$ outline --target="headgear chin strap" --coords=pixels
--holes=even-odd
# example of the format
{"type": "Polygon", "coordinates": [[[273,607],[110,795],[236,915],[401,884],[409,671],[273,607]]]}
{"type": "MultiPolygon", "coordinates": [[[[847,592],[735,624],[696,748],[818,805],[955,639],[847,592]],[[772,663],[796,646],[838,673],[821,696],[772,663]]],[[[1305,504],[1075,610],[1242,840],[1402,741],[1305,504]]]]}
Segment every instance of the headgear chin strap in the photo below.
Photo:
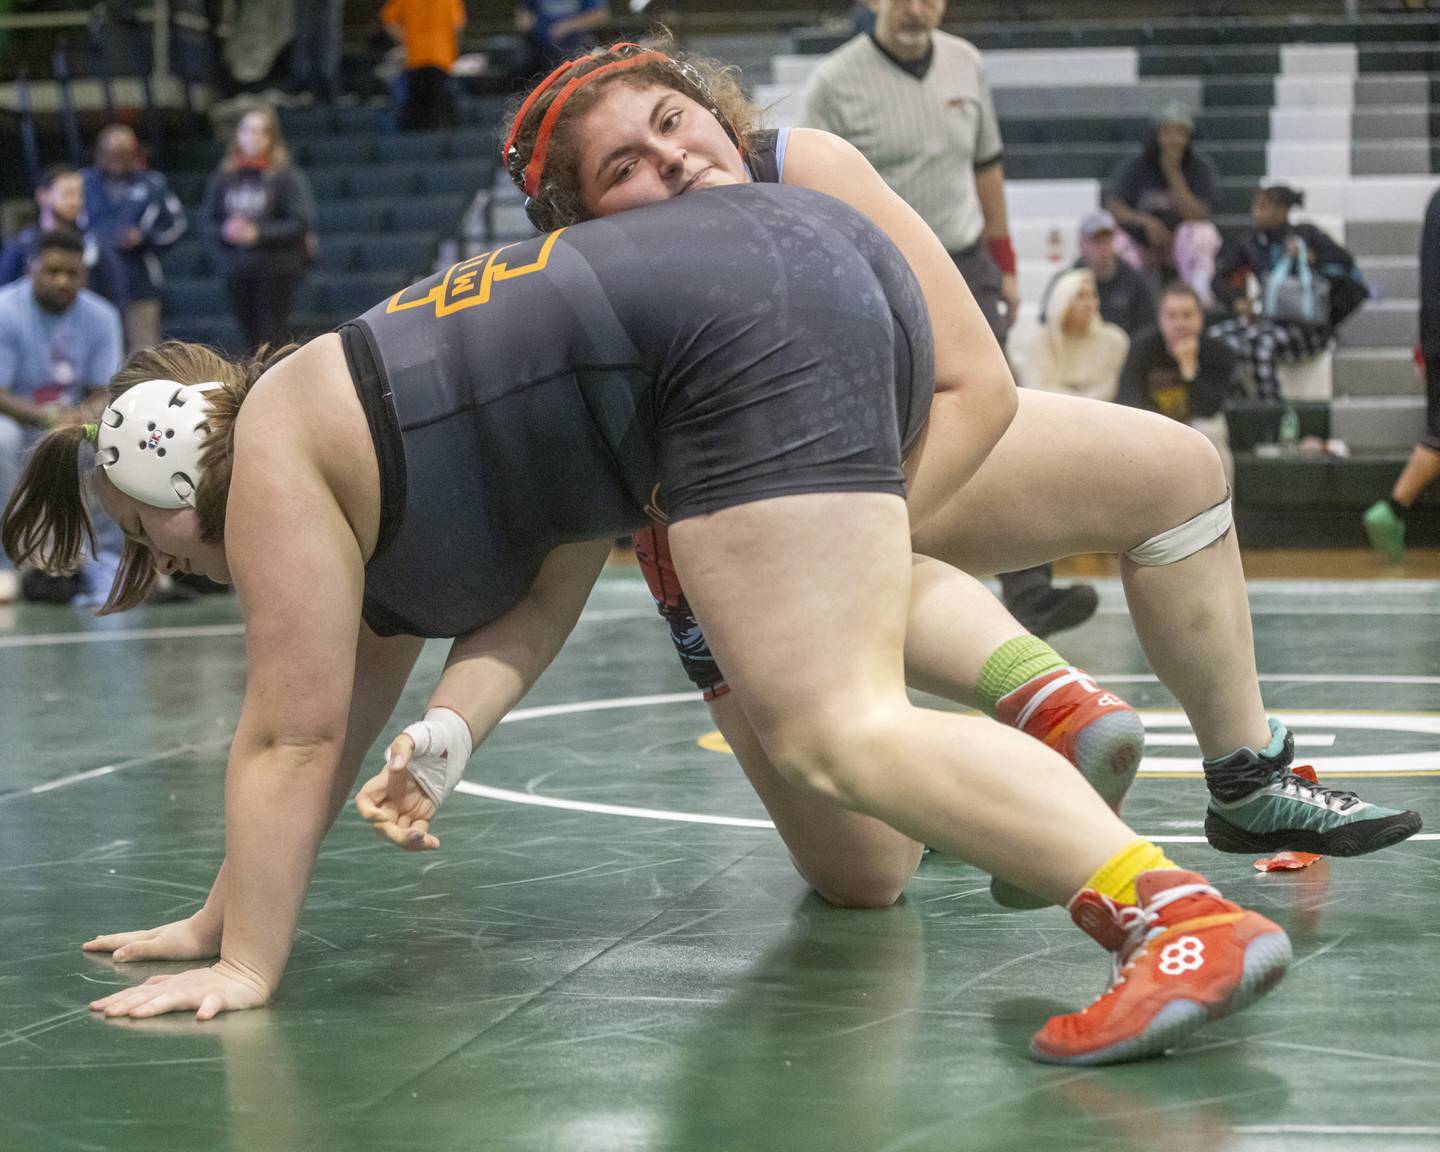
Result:
{"type": "Polygon", "coordinates": [[[201,472],[200,463],[201,445],[209,431],[204,393],[222,386],[217,382],[189,385],[157,379],[131,386],[102,412],[96,439],[96,463],[120,491],[149,506],[170,509],[193,506],[201,472]]]}

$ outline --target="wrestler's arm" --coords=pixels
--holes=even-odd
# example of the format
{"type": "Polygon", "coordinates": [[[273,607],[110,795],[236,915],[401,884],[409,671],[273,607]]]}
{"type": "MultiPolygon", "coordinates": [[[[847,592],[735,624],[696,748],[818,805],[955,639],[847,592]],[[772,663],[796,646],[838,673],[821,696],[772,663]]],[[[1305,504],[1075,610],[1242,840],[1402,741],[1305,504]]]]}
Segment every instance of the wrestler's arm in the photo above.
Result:
{"type": "Polygon", "coordinates": [[[109,1015],[148,1016],[189,1009],[205,1020],[219,1012],[262,1005],[276,989],[288,957],[314,860],[328,824],[345,746],[360,620],[363,567],[360,545],[319,467],[286,436],[275,436],[253,399],[237,420],[234,469],[226,522],[226,550],[246,624],[247,682],[244,703],[227,768],[223,930],[219,963],[127,990],[94,1004],[109,1015]]]}
{"type": "Polygon", "coordinates": [[[548,555],[527,594],[503,615],[453,642],[444,673],[431,696],[426,718],[392,741],[383,769],[362,787],[356,799],[356,808],[384,839],[409,850],[437,849],[440,841],[429,832],[429,823],[445,793],[458,782],[466,759],[523,697],[556,656],[575,625],[609,552],[608,539],[560,546],[548,555]],[[428,793],[416,783],[417,774],[431,781],[428,793]]]}
{"type": "Polygon", "coordinates": [[[858,150],[837,136],[820,130],[796,128],[791,131],[784,169],[784,183],[810,188],[836,197],[856,208],[878,226],[905,256],[926,297],[935,341],[936,391],[927,438],[927,456],[936,456],[931,447],[942,441],[949,447],[942,466],[913,476],[910,493],[911,511],[952,494],[973,474],[1012,421],[1017,405],[1015,386],[1005,357],[957,267],[938,239],[915,211],[890,189],[858,150]]]}

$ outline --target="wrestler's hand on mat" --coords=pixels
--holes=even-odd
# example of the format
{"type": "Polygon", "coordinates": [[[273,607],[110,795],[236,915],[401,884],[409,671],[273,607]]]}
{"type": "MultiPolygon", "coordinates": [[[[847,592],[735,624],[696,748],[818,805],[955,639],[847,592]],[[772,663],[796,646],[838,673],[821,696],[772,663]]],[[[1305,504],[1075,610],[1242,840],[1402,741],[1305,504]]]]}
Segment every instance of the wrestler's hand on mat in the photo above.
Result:
{"type": "Polygon", "coordinates": [[[440,847],[439,839],[429,833],[429,824],[436,814],[437,806],[424,791],[409,769],[417,746],[410,735],[402,732],[387,749],[385,767],[362,787],[356,797],[356,806],[362,817],[370,823],[380,837],[409,851],[433,850],[440,847]]]}
{"type": "Polygon", "coordinates": [[[89,1008],[108,1017],[143,1018],[194,1009],[197,1020],[209,1020],[219,1013],[258,1007],[266,1003],[271,991],[267,984],[255,973],[222,960],[213,966],[175,974],[154,976],[142,984],[91,1002],[89,1008]]]}
{"type": "Polygon", "coordinates": [[[88,952],[108,952],[114,960],[122,962],[144,960],[194,960],[211,958],[219,954],[223,928],[223,917],[207,916],[202,911],[188,918],[151,929],[102,935],[85,942],[81,947],[88,952]]]}

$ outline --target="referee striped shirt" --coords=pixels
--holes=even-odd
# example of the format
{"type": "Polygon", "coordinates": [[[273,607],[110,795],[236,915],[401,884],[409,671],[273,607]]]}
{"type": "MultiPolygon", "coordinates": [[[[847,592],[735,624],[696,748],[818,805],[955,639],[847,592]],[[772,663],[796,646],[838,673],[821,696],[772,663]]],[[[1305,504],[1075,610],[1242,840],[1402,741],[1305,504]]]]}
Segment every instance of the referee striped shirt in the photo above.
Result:
{"type": "Polygon", "coordinates": [[[938,31],[932,34],[933,56],[923,76],[918,78],[885,53],[870,35],[858,35],[827,56],[817,67],[807,93],[804,124],[840,135],[858,149],[896,193],[920,215],[952,254],[973,247],[982,237],[984,221],[975,186],[975,171],[1001,160],[1002,141],[981,55],[976,46],[961,38],[938,31]]]}

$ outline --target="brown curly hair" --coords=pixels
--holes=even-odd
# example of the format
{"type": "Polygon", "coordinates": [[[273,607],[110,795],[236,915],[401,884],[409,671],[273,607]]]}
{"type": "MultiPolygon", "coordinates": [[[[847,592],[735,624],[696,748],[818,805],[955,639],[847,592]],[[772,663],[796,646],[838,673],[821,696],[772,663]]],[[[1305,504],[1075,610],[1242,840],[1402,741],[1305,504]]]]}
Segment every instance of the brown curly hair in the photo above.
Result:
{"type": "MultiPolygon", "coordinates": [[[[747,153],[756,132],[760,130],[761,111],[740,89],[738,68],[677,50],[669,31],[662,31],[640,42],[637,48],[660,53],[667,59],[645,61],[627,69],[616,71],[571,92],[552,136],[539,189],[527,201],[527,214],[538,229],[547,232],[588,218],[579,197],[578,143],[563,129],[585,115],[611,84],[619,83],[637,87],[661,86],[675,89],[711,110],[747,153]]],[[[502,157],[513,179],[524,191],[523,174],[533,154],[542,121],[565,84],[559,81],[540,94],[517,126],[522,107],[543,80],[513,100],[506,117],[507,135],[515,137],[508,154],[502,157]]],[[[581,77],[636,54],[636,45],[615,45],[581,56],[562,80],[581,77]]]]}
{"type": "MultiPolygon", "coordinates": [[[[246,394],[267,369],[298,346],[291,344],[272,351],[263,347],[253,358],[233,362],[205,345],[168,341],[133,354],[110,382],[109,395],[112,400],[136,384],[157,378],[183,384],[219,382],[221,387],[205,394],[209,428],[201,447],[201,473],[193,502],[203,542],[222,543],[233,460],[235,420],[246,394]]],[[[86,545],[95,554],[96,536],[82,488],[79,451],[88,438],[84,424],[74,424],[53,430],[39,442],[0,518],[0,541],[16,566],[32,562],[51,574],[71,573],[79,566],[86,545]]],[[[154,560],[148,548],[127,539],[114,583],[99,615],[126,610],[142,602],[155,580],[154,560]]]]}

